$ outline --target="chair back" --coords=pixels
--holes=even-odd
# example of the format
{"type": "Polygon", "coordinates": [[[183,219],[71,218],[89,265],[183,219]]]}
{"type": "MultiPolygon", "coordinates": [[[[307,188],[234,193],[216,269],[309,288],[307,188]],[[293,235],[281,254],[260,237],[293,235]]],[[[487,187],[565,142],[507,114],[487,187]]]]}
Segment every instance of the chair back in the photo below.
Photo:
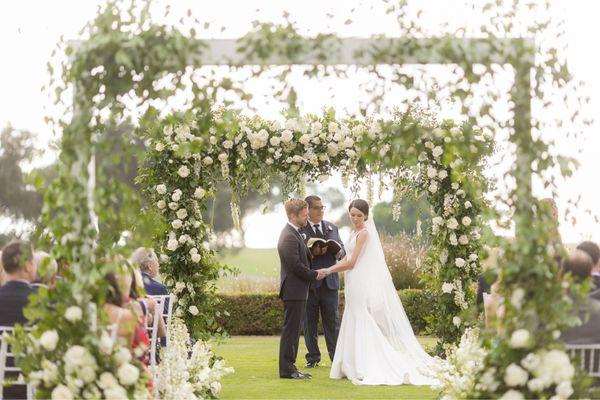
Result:
{"type": "Polygon", "coordinates": [[[589,376],[594,377],[600,377],[600,344],[567,344],[566,347],[571,359],[579,363],[580,367],[588,372],[589,376]]]}
{"type": "Polygon", "coordinates": [[[11,382],[11,386],[26,386],[27,395],[27,399],[34,399],[34,393],[33,386],[26,383],[21,373],[21,369],[14,364],[14,356],[10,348],[6,339],[13,333],[14,329],[10,326],[0,326],[0,400],[4,399],[4,384],[7,373],[10,375],[15,375],[18,377],[11,382]],[[12,365],[9,365],[9,360],[13,360],[12,365]]]}
{"type": "MultiPolygon", "coordinates": [[[[165,322],[166,327],[168,330],[168,323],[170,322],[175,295],[155,295],[154,296],[150,296],[156,303],[154,311],[152,326],[147,328],[150,339],[150,363],[153,368],[156,364],[157,359],[158,337],[157,335],[159,319],[162,318],[165,322]]],[[[167,330],[166,343],[168,346],[168,332],[167,330]]]]}

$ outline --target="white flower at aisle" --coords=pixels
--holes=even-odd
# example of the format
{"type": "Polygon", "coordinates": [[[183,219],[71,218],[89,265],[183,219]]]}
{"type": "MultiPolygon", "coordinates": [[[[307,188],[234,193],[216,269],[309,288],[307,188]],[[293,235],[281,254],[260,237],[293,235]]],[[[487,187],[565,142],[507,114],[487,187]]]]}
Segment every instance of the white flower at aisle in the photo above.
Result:
{"type": "Polygon", "coordinates": [[[169,345],[161,350],[161,362],[156,368],[156,373],[159,395],[160,399],[193,399],[216,398],[221,388],[220,380],[224,376],[234,372],[233,368],[225,366],[224,362],[216,357],[207,342],[196,341],[192,347],[190,343],[190,338],[187,328],[181,319],[174,317],[169,326],[169,345]]]}

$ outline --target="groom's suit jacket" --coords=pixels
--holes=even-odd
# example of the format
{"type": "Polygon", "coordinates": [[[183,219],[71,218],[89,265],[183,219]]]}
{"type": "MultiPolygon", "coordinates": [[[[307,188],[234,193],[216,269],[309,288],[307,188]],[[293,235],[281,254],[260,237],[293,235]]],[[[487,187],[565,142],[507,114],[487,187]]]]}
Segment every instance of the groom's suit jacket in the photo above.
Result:
{"type": "Polygon", "coordinates": [[[280,287],[279,297],[284,301],[293,300],[307,300],[308,294],[310,283],[316,281],[318,273],[310,268],[310,264],[309,251],[305,243],[301,233],[289,224],[286,225],[281,232],[277,247],[280,259],[281,266],[280,287]]]}
{"type": "MultiPolygon", "coordinates": [[[[337,226],[330,222],[323,220],[321,223],[321,231],[325,240],[333,239],[342,246],[342,254],[340,255],[340,259],[345,256],[345,251],[343,243],[339,235],[339,231],[337,226]]],[[[321,256],[315,256],[312,260],[311,268],[315,270],[326,268],[335,265],[337,261],[335,255],[329,253],[321,256]]],[[[324,280],[326,285],[329,289],[335,290],[339,290],[340,286],[339,276],[337,272],[329,275],[322,281],[316,281],[311,285],[316,288],[320,287],[324,280]]],[[[307,236],[307,240],[312,237],[319,237],[316,233],[314,227],[309,223],[303,229],[307,236]]]]}

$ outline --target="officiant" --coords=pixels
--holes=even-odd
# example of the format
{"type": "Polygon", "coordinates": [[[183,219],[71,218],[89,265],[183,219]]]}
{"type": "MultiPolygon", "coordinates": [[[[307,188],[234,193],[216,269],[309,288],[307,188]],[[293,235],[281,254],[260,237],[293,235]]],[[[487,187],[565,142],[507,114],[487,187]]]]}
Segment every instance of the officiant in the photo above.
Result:
{"type": "MultiPolygon", "coordinates": [[[[304,339],[308,351],[306,355],[306,368],[316,368],[321,360],[321,354],[318,344],[318,324],[321,317],[329,359],[333,361],[340,325],[340,320],[338,311],[339,303],[338,292],[340,288],[339,274],[333,273],[322,280],[312,283],[306,305],[306,316],[304,320],[304,339]]],[[[327,240],[333,240],[340,244],[342,244],[337,226],[323,219],[325,208],[320,197],[311,194],[305,198],[309,208],[309,215],[307,225],[303,230],[306,235],[306,242],[311,238],[321,238],[327,240]]],[[[342,245],[342,250],[334,254],[325,248],[313,254],[311,269],[317,270],[335,265],[337,261],[346,255],[342,245]]]]}

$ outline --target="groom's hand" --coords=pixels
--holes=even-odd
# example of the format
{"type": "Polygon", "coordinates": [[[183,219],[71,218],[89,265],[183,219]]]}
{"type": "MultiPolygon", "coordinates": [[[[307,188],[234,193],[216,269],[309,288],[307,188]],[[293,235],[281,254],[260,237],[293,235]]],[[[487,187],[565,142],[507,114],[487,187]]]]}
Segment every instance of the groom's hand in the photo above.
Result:
{"type": "Polygon", "coordinates": [[[325,278],[327,275],[326,270],[324,269],[319,269],[321,270],[317,270],[318,275],[317,276],[317,280],[321,280],[325,278]]]}

